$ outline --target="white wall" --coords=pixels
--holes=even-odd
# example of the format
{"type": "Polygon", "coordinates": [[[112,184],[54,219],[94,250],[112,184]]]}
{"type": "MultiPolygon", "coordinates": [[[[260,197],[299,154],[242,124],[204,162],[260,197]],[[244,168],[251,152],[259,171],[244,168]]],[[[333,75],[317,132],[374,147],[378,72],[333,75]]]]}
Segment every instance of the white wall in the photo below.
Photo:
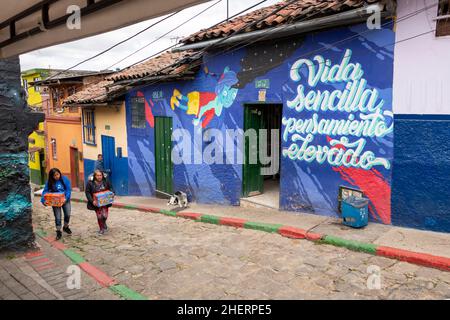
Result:
{"type": "MultiPolygon", "coordinates": [[[[435,32],[396,44],[395,50],[394,67],[393,102],[393,109],[395,114],[450,114],[450,37],[435,37],[435,32]]],[[[436,28],[436,22],[432,19],[437,16],[438,0],[398,0],[397,20],[423,8],[433,6],[433,7],[411,18],[396,23],[396,42],[418,35],[436,28]]]]}

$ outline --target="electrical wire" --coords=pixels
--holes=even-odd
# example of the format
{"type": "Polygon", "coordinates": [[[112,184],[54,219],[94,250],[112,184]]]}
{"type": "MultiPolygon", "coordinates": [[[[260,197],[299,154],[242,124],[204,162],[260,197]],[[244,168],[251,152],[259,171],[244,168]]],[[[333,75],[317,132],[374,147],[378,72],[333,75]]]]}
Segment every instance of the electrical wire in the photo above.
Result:
{"type": "Polygon", "coordinates": [[[129,37],[119,42],[100,52],[68,68],[53,75],[45,79],[48,80],[53,79],[53,78],[81,65],[106,53],[120,45],[132,39],[162,22],[181,12],[182,11],[177,11],[165,17],[150,25],[129,37]]]}
{"type": "MultiPolygon", "coordinates": [[[[161,50],[156,53],[146,57],[122,69],[123,70],[131,68],[131,67],[141,63],[158,55],[164,52],[173,48],[178,45],[176,42],[175,44],[161,50]]],[[[269,1],[267,0],[263,0],[259,2],[237,13],[230,17],[228,18],[231,19],[255,7],[263,3],[269,1]]],[[[208,29],[213,28],[222,23],[227,21],[227,19],[225,19],[207,28],[208,29]]],[[[111,66],[114,66],[124,60],[120,60],[122,61],[117,62],[111,66]]],[[[106,68],[109,69],[110,67],[106,68]]]]}
{"type": "MultiPolygon", "coordinates": [[[[369,29],[367,30],[356,34],[344,39],[342,39],[331,44],[326,47],[313,50],[296,57],[296,59],[306,57],[312,54],[325,51],[330,50],[330,48],[338,44],[344,43],[359,37],[369,32],[375,31],[369,29]]],[[[209,60],[219,55],[228,54],[235,51],[249,46],[256,42],[258,42],[267,37],[267,35],[264,35],[250,42],[243,41],[241,42],[246,42],[244,45],[233,50],[228,49],[208,56],[209,60]]],[[[432,5],[415,11],[400,18],[395,21],[390,21],[382,25],[383,26],[394,23],[398,23],[402,21],[406,20],[436,5],[432,5]]],[[[209,62],[205,60],[198,64],[194,64],[190,66],[186,71],[208,63],[209,62]]],[[[145,81],[146,78],[150,78],[152,75],[147,76],[129,83],[128,85],[132,85],[139,82],[145,81]]],[[[415,35],[409,39],[405,39],[382,47],[384,48],[415,38],[415,35]]],[[[161,81],[162,80],[157,80],[152,83],[146,83],[146,84],[132,89],[138,89],[144,86],[151,86],[161,81]]],[[[154,73],[155,74],[159,73],[167,68],[173,67],[177,63],[174,63],[154,73]]],[[[422,36],[429,33],[435,31],[433,30],[420,34],[416,36],[422,36]]],[[[240,71],[243,72],[255,72],[255,70],[259,70],[258,68],[254,68],[250,71],[240,71]]],[[[285,28],[289,25],[285,25],[284,28],[285,28]]],[[[266,67],[262,66],[261,69],[266,67]]]]}
{"type": "MultiPolygon", "coordinates": [[[[317,49],[303,54],[297,58],[299,58],[318,52],[330,50],[330,48],[337,44],[343,43],[354,39],[368,32],[374,31],[369,29],[368,31],[360,32],[347,38],[337,41],[331,44],[326,47],[317,49]]],[[[171,67],[175,66],[180,63],[178,62],[173,63],[173,64],[166,66],[147,76],[127,83],[127,86],[131,86],[137,83],[145,81],[155,75],[171,67]]],[[[434,6],[427,7],[417,10],[400,18],[395,21],[390,21],[382,25],[384,26],[394,23],[398,23],[408,19],[434,6]]],[[[208,56],[210,59],[216,56],[238,50],[248,46],[263,39],[267,35],[263,35],[257,39],[238,48],[232,51],[228,50],[220,51],[219,53],[208,56]]],[[[405,39],[390,44],[383,47],[387,47],[427,34],[434,31],[433,30],[405,39]]],[[[152,86],[162,81],[163,80],[156,80],[153,82],[144,84],[133,88],[134,90],[139,88],[152,86]]],[[[228,38],[235,35],[240,31],[251,26],[246,25],[238,30],[238,31],[227,36],[220,40],[224,41],[228,38]]],[[[191,64],[186,71],[206,64],[208,61],[204,61],[199,64],[191,64]]],[[[258,23],[274,13],[272,12],[266,16],[255,21],[251,25],[258,23]]],[[[276,12],[299,0],[293,0],[281,8],[275,10],[276,12]]],[[[207,51],[212,45],[210,45],[197,54],[200,55],[207,51]]],[[[103,96],[102,94],[92,99],[94,99],[103,96]]],[[[254,72],[254,70],[243,72],[254,72]]],[[[215,43],[214,47],[219,43],[215,43]]]]}
{"type": "Polygon", "coordinates": [[[196,18],[202,14],[215,6],[221,2],[222,2],[222,0],[218,0],[218,1],[214,3],[198,13],[186,20],[182,23],[178,25],[174,28],[160,36],[159,37],[140,48],[131,53],[110,66],[105,69],[109,69],[120,63],[139,52],[168,35],[169,34],[174,31],[196,18]]]}

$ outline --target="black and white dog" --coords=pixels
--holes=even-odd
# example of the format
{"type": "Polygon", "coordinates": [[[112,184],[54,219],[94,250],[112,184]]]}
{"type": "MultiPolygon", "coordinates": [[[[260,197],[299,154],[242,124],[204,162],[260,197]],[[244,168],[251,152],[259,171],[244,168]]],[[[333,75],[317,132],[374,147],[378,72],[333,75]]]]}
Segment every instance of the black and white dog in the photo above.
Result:
{"type": "Polygon", "coordinates": [[[187,207],[188,203],[187,194],[181,191],[177,191],[171,196],[167,205],[169,206],[170,205],[182,207],[187,207]]]}

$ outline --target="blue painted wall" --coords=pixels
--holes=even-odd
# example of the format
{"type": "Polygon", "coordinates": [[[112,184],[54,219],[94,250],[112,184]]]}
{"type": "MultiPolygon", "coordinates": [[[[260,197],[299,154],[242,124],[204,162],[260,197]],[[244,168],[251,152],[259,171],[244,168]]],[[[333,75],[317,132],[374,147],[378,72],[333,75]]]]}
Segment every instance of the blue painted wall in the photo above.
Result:
{"type": "MultiPolygon", "coordinates": [[[[114,170],[111,182],[113,185],[114,190],[117,195],[122,196],[129,195],[128,188],[128,158],[126,157],[118,158],[117,155],[114,159],[114,170]]],[[[84,169],[85,180],[87,184],[89,175],[93,173],[94,170],[95,160],[88,159],[84,159],[84,169]]]]}
{"type": "Polygon", "coordinates": [[[404,115],[396,115],[395,126],[395,137],[392,199],[393,223],[397,225],[437,231],[450,232],[450,142],[449,138],[450,128],[450,116],[404,115]]]}
{"type": "MultiPolygon", "coordinates": [[[[304,64],[298,68],[297,80],[291,73],[300,59],[314,59],[317,54],[324,59],[323,63],[312,60],[318,71],[320,66],[326,64],[330,67],[341,64],[344,59],[349,56],[348,64],[360,65],[363,73],[358,78],[360,84],[362,78],[366,80],[365,90],[376,91],[375,104],[384,103],[377,111],[381,114],[380,127],[385,134],[381,136],[329,135],[314,134],[310,145],[330,148],[335,145],[336,151],[354,149],[350,144],[363,139],[362,153],[354,160],[360,159],[365,152],[373,152],[373,158],[383,159],[367,168],[338,166],[325,162],[290,159],[286,152],[281,159],[280,208],[285,210],[309,212],[329,216],[337,216],[339,186],[343,185],[362,189],[371,200],[370,212],[373,220],[387,223],[391,223],[391,170],[393,155],[392,85],[394,32],[389,29],[376,30],[356,36],[367,29],[365,24],[262,44],[224,54],[211,53],[204,58],[206,69],[202,68],[193,80],[159,84],[130,92],[127,98],[127,118],[129,182],[129,194],[151,196],[155,193],[154,130],[149,122],[144,130],[131,128],[131,98],[144,95],[149,110],[153,116],[167,116],[173,118],[173,129],[186,129],[185,138],[194,139],[195,133],[201,133],[213,128],[223,133],[228,129],[243,129],[243,105],[258,102],[261,89],[255,86],[257,80],[269,80],[269,86],[266,90],[265,103],[283,103],[283,116],[286,122],[290,119],[303,120],[312,119],[315,112],[320,120],[347,120],[351,114],[352,119],[358,120],[362,117],[373,116],[372,112],[317,111],[296,110],[294,101],[297,95],[299,85],[303,85],[305,93],[339,90],[344,95],[345,87],[351,85],[350,80],[320,81],[312,86],[307,80],[310,72],[304,64]],[[171,108],[171,100],[177,95],[188,97],[196,92],[223,94],[223,82],[232,71],[238,80],[232,87],[239,89],[231,105],[220,110],[204,128],[195,122],[196,116],[179,107],[171,108]],[[343,39],[351,39],[337,45],[343,39]],[[348,144],[341,138],[349,138],[348,144]]],[[[191,200],[206,203],[238,205],[241,197],[242,181],[242,164],[179,164],[174,166],[174,189],[187,192],[191,200]]],[[[296,140],[293,132],[288,132],[282,144],[283,149],[287,150],[294,144],[301,146],[301,140],[296,140]]],[[[206,147],[206,142],[200,142],[194,150],[200,150],[200,145],[206,147]]],[[[364,89],[352,92],[361,97],[364,89]]],[[[225,149],[235,149],[236,145],[225,145],[225,149]]],[[[287,128],[284,124],[281,134],[287,128]]]]}

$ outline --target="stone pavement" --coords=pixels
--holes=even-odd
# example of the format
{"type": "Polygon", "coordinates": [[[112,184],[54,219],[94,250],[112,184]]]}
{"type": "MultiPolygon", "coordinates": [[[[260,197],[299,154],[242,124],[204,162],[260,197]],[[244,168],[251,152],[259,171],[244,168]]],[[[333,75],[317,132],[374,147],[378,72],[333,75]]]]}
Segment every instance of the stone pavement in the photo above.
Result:
{"type": "MultiPolygon", "coordinates": [[[[60,241],[122,284],[151,299],[446,299],[450,298],[450,273],[338,247],[302,240],[285,238],[275,234],[203,223],[133,210],[110,208],[109,233],[103,236],[96,235],[97,227],[95,214],[85,208],[87,204],[72,202],[72,227],[74,234],[60,241]]],[[[43,229],[52,235],[54,231],[52,209],[44,208],[35,198],[34,219],[37,229],[43,229]]]]}
{"type": "MultiPolygon", "coordinates": [[[[189,208],[181,211],[195,212],[225,217],[232,217],[267,223],[288,225],[316,233],[327,234],[344,238],[350,240],[354,240],[384,246],[390,246],[400,249],[446,257],[450,258],[450,234],[435,232],[371,223],[366,227],[362,229],[355,229],[342,225],[339,219],[304,213],[295,213],[269,209],[261,207],[257,208],[245,208],[237,206],[203,205],[192,203],[189,208]]],[[[147,197],[121,197],[117,196],[116,201],[124,204],[135,205],[141,205],[158,208],[167,208],[167,200],[147,197]]],[[[74,192],[73,197],[80,199],[85,199],[84,193],[80,193],[74,192]]]]}
{"type": "Polygon", "coordinates": [[[39,250],[26,253],[14,252],[5,252],[0,255],[0,300],[97,300],[102,299],[113,300],[119,298],[106,288],[101,286],[86,274],[81,272],[81,276],[80,289],[67,285],[70,274],[68,267],[73,265],[71,261],[59,251],[51,246],[46,242],[38,238],[37,243],[39,250]]]}

